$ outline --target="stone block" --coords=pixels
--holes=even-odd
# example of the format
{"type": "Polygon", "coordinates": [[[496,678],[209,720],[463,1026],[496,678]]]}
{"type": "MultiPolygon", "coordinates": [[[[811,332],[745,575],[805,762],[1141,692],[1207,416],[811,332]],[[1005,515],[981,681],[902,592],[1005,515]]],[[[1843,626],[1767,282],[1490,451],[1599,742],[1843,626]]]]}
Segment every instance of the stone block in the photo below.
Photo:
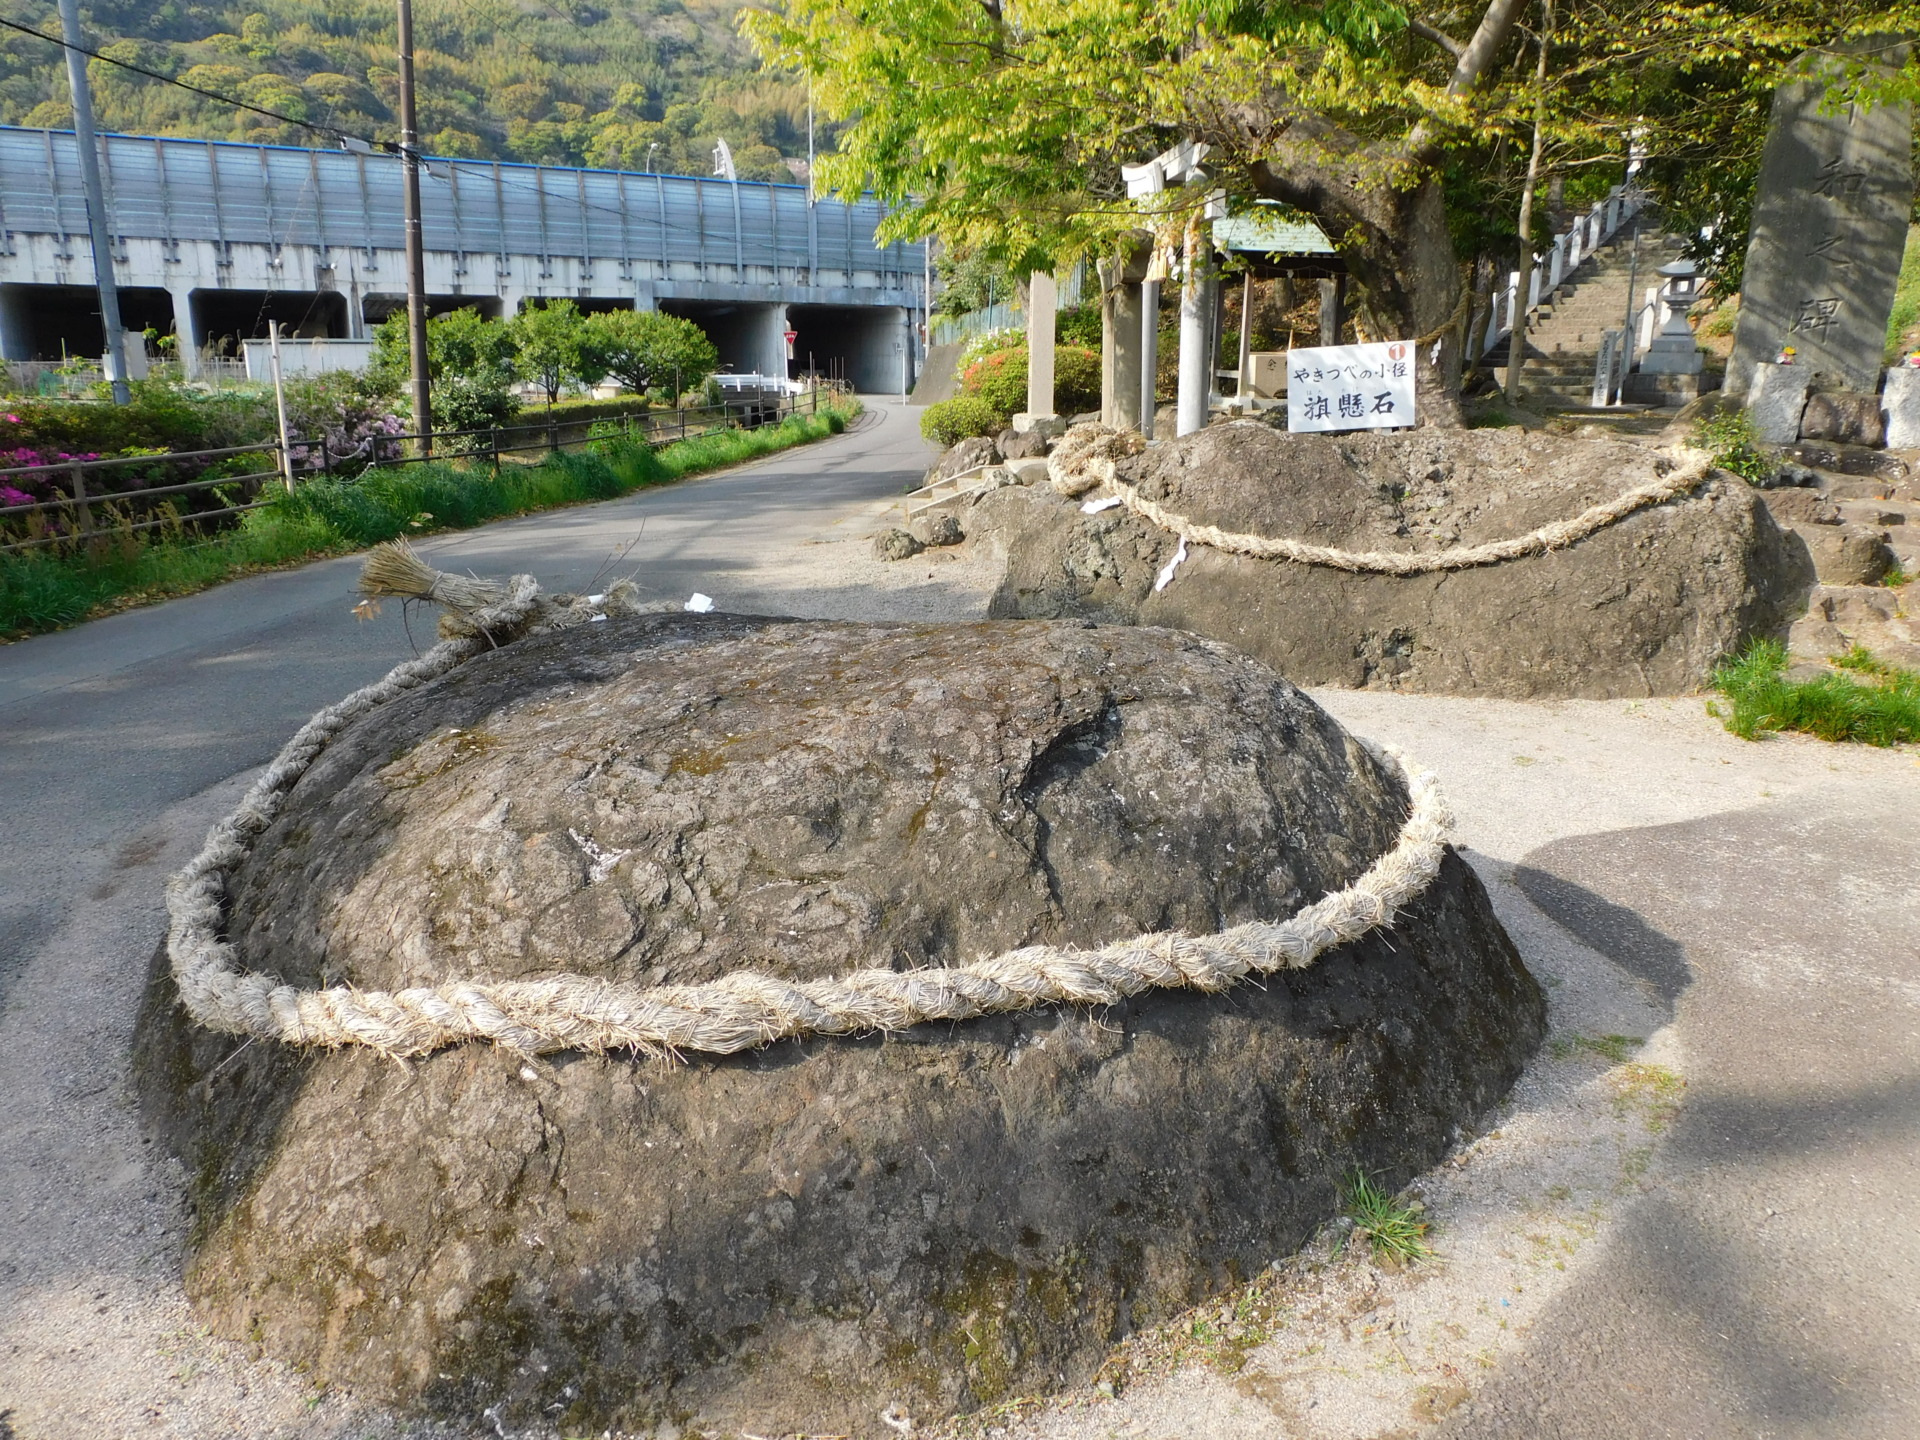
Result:
{"type": "Polygon", "coordinates": [[[1046,455],[1050,444],[1048,437],[1043,433],[1033,431],[1021,432],[1010,427],[999,434],[997,443],[1001,456],[1008,461],[1046,455]]]}
{"type": "Polygon", "coordinates": [[[1822,584],[1842,586],[1876,586],[1895,564],[1895,555],[1881,532],[1854,525],[1843,524],[1796,529],[1811,553],[1817,578],[1822,584]]]}
{"type": "Polygon", "coordinates": [[[1814,525],[1839,525],[1843,518],[1840,509],[1817,490],[1806,488],[1765,489],[1762,494],[1764,502],[1777,523],[1783,526],[1814,525]]]}
{"type": "Polygon", "coordinates": [[[1809,397],[1800,421],[1800,438],[1828,441],[1871,448],[1880,446],[1884,440],[1884,425],[1881,417],[1879,397],[1869,393],[1841,391],[1813,393],[1809,397]]]}
{"type": "Polygon", "coordinates": [[[1862,44],[1858,59],[1825,50],[1806,54],[1791,68],[1797,77],[1776,89],[1756,194],[1735,344],[1728,369],[1730,391],[1742,393],[1783,345],[1796,347],[1800,364],[1851,390],[1875,390],[1907,232],[1913,191],[1911,107],[1906,101],[1827,108],[1829,83],[1845,60],[1873,71],[1905,63],[1908,46],[1880,39],[1862,44]]]}
{"type": "Polygon", "coordinates": [[[924,547],[933,548],[959,544],[966,538],[957,518],[943,510],[915,518],[908,529],[912,537],[924,547]]]}
{"type": "Polygon", "coordinates": [[[1887,371],[1881,402],[1885,428],[1884,443],[1888,449],[1902,450],[1920,448],[1920,368],[1901,366],[1887,371]]]}
{"type": "Polygon", "coordinates": [[[1627,375],[1623,389],[1623,399],[1629,403],[1659,406],[1686,406],[1719,384],[1719,375],[1713,372],[1658,371],[1650,368],[1643,362],[1641,367],[1627,375]]]}
{"type": "Polygon", "coordinates": [[[905,530],[891,528],[876,535],[873,540],[872,551],[875,558],[885,561],[896,561],[912,558],[925,548],[922,542],[905,530]]]}
{"type": "Polygon", "coordinates": [[[1779,445],[1790,444],[1799,437],[1802,413],[1805,408],[1812,377],[1812,371],[1799,365],[1763,365],[1754,366],[1746,397],[1747,412],[1756,436],[1763,443],[1779,445]]]}
{"type": "Polygon", "coordinates": [[[1047,439],[1055,439],[1064,434],[1069,427],[1069,418],[1055,414],[1035,414],[1023,412],[1012,416],[1011,427],[1016,433],[1037,435],[1047,439]]]}

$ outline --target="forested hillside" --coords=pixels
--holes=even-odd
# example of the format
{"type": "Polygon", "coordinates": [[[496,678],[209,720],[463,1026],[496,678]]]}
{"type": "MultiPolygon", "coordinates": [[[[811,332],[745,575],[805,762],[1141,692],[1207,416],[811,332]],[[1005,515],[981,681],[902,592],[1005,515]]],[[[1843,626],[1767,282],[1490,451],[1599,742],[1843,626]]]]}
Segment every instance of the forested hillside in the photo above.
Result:
{"type": "MultiPolygon", "coordinates": [[[[623,0],[610,4],[541,0],[416,0],[415,24],[421,132],[431,153],[708,174],[717,138],[730,142],[740,177],[791,180],[806,152],[806,95],[802,81],[764,74],[733,26],[738,0],[623,0]]],[[[104,54],[292,117],[370,137],[396,139],[395,6],[387,0],[82,0],[83,25],[104,54]]],[[[327,139],[95,60],[91,63],[98,123],[114,131],[315,145],[327,139]]],[[[0,41],[0,123],[60,126],[71,124],[61,51],[39,40],[8,30],[0,41]]],[[[4,2],[0,13],[50,34],[60,30],[54,5],[4,2]]]]}

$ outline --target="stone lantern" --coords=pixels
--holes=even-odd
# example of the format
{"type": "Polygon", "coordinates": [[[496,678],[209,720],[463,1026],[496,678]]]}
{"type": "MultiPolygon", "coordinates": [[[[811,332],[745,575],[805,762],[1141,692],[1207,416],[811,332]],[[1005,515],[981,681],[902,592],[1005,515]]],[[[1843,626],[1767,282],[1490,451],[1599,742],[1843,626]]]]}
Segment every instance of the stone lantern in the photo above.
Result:
{"type": "Polygon", "coordinates": [[[1665,319],[1637,367],[1643,372],[1664,375],[1697,375],[1703,370],[1703,360],[1687,317],[1698,290],[1696,267],[1692,260],[1683,258],[1660,267],[1657,272],[1663,279],[1660,302],[1665,319]]]}
{"type": "Polygon", "coordinates": [[[1662,281],[1658,302],[1663,321],[1623,387],[1623,398],[1632,402],[1659,405],[1682,405],[1719,386],[1720,373],[1705,371],[1704,359],[1686,317],[1699,292],[1695,262],[1682,258],[1657,269],[1662,281]]]}

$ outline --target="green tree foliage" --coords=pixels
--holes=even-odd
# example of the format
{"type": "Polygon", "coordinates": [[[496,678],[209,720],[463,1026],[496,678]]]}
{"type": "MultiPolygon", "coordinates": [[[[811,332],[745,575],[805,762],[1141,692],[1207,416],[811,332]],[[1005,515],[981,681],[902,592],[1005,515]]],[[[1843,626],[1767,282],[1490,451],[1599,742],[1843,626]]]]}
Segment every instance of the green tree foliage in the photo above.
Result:
{"type": "Polygon", "coordinates": [[[939,313],[954,315],[987,308],[994,304],[1016,299],[1017,288],[1015,280],[1005,265],[980,248],[958,249],[943,245],[936,250],[934,261],[936,276],[936,307],[939,313]]]}
{"type": "MultiPolygon", "coordinates": [[[[632,0],[618,7],[517,5],[503,0],[437,1],[415,11],[421,130],[429,152],[458,157],[654,168],[676,173],[711,174],[715,140],[727,138],[742,179],[796,180],[785,159],[806,155],[806,93],[803,81],[760,73],[733,27],[735,0],[632,0]]],[[[386,140],[398,139],[394,6],[387,0],[177,0],[155,6],[106,0],[83,7],[90,35],[105,54],[306,121],[386,140]]],[[[89,66],[102,130],[324,146],[325,138],[96,61],[89,66]]],[[[45,42],[10,31],[0,41],[0,123],[65,126],[71,121],[61,52],[45,42]]],[[[2,0],[5,15],[50,33],[59,30],[49,6],[2,0]]]]}
{"type": "MultiPolygon", "coordinates": [[[[817,100],[846,126],[820,178],[842,192],[870,186],[893,206],[889,237],[935,232],[957,249],[1022,271],[1110,255],[1145,224],[1169,245],[1209,188],[1223,188],[1234,205],[1273,201],[1313,218],[1337,244],[1356,282],[1355,307],[1364,330],[1380,336],[1457,335],[1466,275],[1461,252],[1514,262],[1514,210],[1534,118],[1534,0],[1447,0],[1418,14],[1388,0],[783,0],[777,10],[749,12],[743,23],[766,58],[811,75],[817,100]],[[1207,184],[1168,193],[1147,218],[1125,196],[1120,169],[1187,138],[1208,143],[1207,184]]],[[[1915,1],[1566,0],[1549,57],[1550,166],[1571,206],[1622,178],[1628,134],[1640,132],[1657,154],[1654,178],[1683,214],[1689,197],[1751,174],[1770,89],[1799,50],[1855,33],[1920,29],[1915,1]]],[[[1419,352],[1423,403],[1451,418],[1459,344],[1419,352]]]]}
{"type": "Polygon", "coordinates": [[[656,311],[609,311],[589,316],[585,324],[586,344],[602,373],[613,377],[635,393],[669,394],[677,384],[679,394],[700,388],[717,370],[719,353],[703,331],[691,321],[656,311]]]}
{"type": "Polygon", "coordinates": [[[590,387],[606,375],[596,353],[587,343],[586,319],[570,299],[556,299],[527,307],[507,322],[506,328],[514,351],[513,365],[520,378],[545,390],[549,404],[556,402],[563,390],[575,385],[590,387]]]}
{"type": "MultiPolygon", "coordinates": [[[[435,430],[476,430],[508,423],[520,406],[512,391],[515,351],[507,326],[485,318],[470,307],[428,318],[428,369],[433,388],[433,421],[435,430]]],[[[411,399],[406,386],[411,370],[407,316],[401,309],[376,326],[371,370],[376,384],[394,389],[405,402],[411,399]]]]}

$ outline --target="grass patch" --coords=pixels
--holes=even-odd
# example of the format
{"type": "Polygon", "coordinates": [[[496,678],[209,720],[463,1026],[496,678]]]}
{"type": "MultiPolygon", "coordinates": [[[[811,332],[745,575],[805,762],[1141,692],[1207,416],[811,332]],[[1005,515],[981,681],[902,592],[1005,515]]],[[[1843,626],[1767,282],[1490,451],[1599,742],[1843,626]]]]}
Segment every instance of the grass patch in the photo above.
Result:
{"type": "Polygon", "coordinates": [[[1912,226],[1908,232],[1894,301],[1889,318],[1884,359],[1890,365],[1898,363],[1909,350],[1920,344],[1920,226],[1912,226]]]}
{"type": "Polygon", "coordinates": [[[1369,1177],[1356,1169],[1342,1187],[1344,1212],[1356,1226],[1346,1241],[1349,1248],[1363,1243],[1370,1245],[1374,1259],[1396,1265],[1410,1265],[1431,1258],[1433,1252],[1424,1239],[1430,1226],[1420,1217],[1425,1207],[1419,1200],[1403,1204],[1376,1185],[1369,1177]]]}
{"type": "Polygon", "coordinates": [[[1566,1059],[1577,1053],[1588,1054],[1612,1064],[1625,1063],[1638,1048],[1645,1043],[1641,1038],[1614,1034],[1595,1037],[1577,1033],[1570,1037],[1558,1039],[1552,1042],[1550,1049],[1555,1059],[1566,1059]]]}
{"type": "Polygon", "coordinates": [[[1678,1074],[1666,1067],[1640,1063],[1631,1063],[1614,1068],[1607,1077],[1614,1091],[1613,1106],[1616,1115],[1622,1118],[1637,1111],[1649,1130],[1655,1133],[1664,1132],[1677,1114],[1686,1085],[1678,1074]]]}
{"type": "Polygon", "coordinates": [[[1730,732],[1750,741],[1778,731],[1796,731],[1832,741],[1855,741],[1883,747],[1920,740],[1920,673],[1884,664],[1857,646],[1835,660],[1841,670],[1800,681],[1787,678],[1788,657],[1784,646],[1774,641],[1758,641],[1737,658],[1716,668],[1713,685],[1726,697],[1727,706],[1710,703],[1708,712],[1721,719],[1730,732]]]}
{"type": "Polygon", "coordinates": [[[86,553],[19,552],[0,555],[0,639],[55,630],[101,614],[197,591],[242,575],[348,552],[394,538],[462,528],[544,509],[616,498],[639,489],[739,463],[843,431],[852,411],[837,410],[790,418],[778,426],[717,432],[668,445],[657,451],[619,439],[597,441],[585,452],[555,452],[534,465],[491,465],[481,460],[425,463],[369,472],[356,481],[314,480],[241,517],[239,525],[205,540],[163,533],[150,539],[127,531],[108,536],[86,553]]]}

